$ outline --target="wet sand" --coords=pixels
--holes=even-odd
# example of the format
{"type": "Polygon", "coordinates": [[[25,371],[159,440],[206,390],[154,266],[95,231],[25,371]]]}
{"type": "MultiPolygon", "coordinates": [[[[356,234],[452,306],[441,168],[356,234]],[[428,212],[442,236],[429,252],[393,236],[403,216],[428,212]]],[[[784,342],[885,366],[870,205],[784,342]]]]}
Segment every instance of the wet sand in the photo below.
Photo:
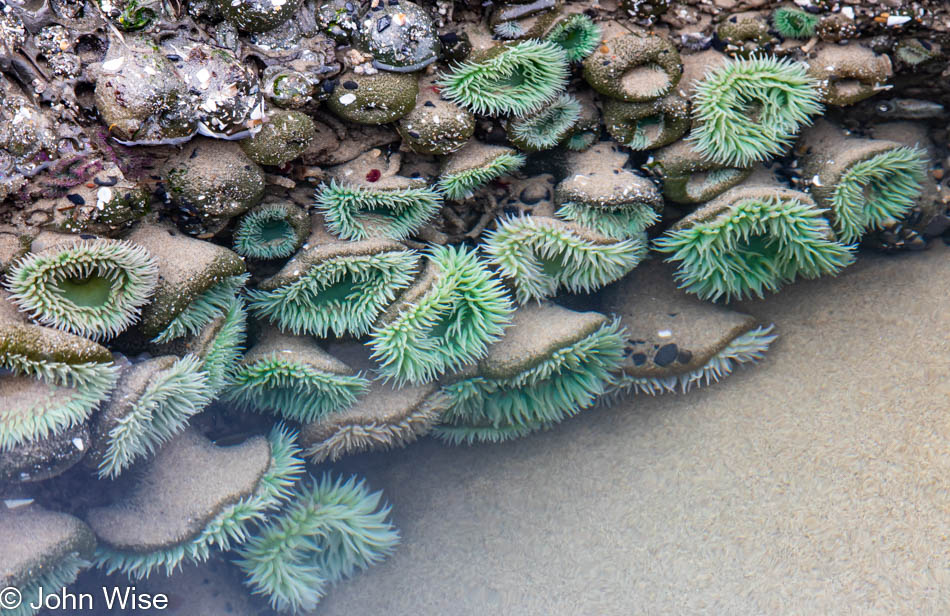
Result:
{"type": "Polygon", "coordinates": [[[604,615],[657,614],[874,614],[945,613],[950,609],[950,282],[950,249],[938,243],[926,253],[887,257],[866,254],[839,278],[797,283],[765,301],[744,304],[744,309],[778,325],[780,337],[765,361],[716,385],[683,396],[637,397],[615,407],[589,411],[545,433],[502,445],[451,448],[429,438],[402,451],[347,459],[336,466],[365,474],[373,488],[385,490],[404,541],[392,559],[334,587],[318,608],[322,616],[604,615]]]}

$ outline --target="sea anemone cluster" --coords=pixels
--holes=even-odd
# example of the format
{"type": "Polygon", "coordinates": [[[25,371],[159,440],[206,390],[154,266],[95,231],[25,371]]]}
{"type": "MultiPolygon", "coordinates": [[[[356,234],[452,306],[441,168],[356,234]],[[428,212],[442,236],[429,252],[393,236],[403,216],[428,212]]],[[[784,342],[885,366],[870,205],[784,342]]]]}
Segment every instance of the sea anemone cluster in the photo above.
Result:
{"type": "Polygon", "coordinates": [[[927,35],[939,19],[869,12],[852,6],[767,2],[754,10],[701,17],[691,3],[622,1],[617,8],[554,1],[479,3],[212,0],[175,12],[128,2],[95,12],[57,1],[35,14],[13,2],[0,14],[0,283],[0,483],[40,500],[16,515],[0,516],[0,581],[7,579],[5,544],[27,536],[42,567],[13,571],[22,588],[67,584],[88,566],[138,579],[223,556],[239,569],[250,591],[283,612],[311,612],[333,584],[391,555],[400,539],[380,493],[332,468],[345,455],[403,447],[431,433],[447,445],[482,446],[556,428],[589,408],[635,394],[685,393],[762,359],[781,328],[733,309],[729,302],[765,297],[796,281],[839,274],[859,257],[862,246],[921,247],[950,227],[943,183],[943,106],[919,93],[944,86],[941,41],[927,35]],[[38,523],[64,529],[60,543],[36,541],[38,523]]]}

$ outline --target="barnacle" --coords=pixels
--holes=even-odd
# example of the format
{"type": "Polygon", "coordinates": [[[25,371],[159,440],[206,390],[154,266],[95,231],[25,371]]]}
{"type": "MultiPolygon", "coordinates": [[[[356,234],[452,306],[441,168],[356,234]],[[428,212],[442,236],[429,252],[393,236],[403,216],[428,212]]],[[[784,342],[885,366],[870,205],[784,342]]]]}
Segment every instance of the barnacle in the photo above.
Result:
{"type": "Polygon", "coordinates": [[[112,338],[137,321],[141,308],[149,299],[156,286],[158,273],[154,260],[145,249],[120,240],[70,240],[53,241],[49,247],[29,254],[13,266],[8,276],[8,287],[12,293],[11,300],[40,323],[93,339],[112,338]]]}
{"type": "Polygon", "coordinates": [[[744,166],[781,154],[791,144],[800,128],[811,123],[810,117],[821,112],[817,80],[807,74],[807,66],[790,60],[761,56],[743,60],[736,60],[712,71],[697,85],[693,102],[695,124],[689,139],[698,151],[719,164],[744,166]]]}
{"type": "Polygon", "coordinates": [[[537,111],[556,98],[567,85],[568,65],[565,51],[554,42],[529,40],[510,45],[501,45],[491,48],[483,55],[456,66],[450,73],[443,75],[438,84],[444,96],[476,113],[495,116],[505,114],[521,116],[537,111]]]}
{"type": "Polygon", "coordinates": [[[380,361],[380,373],[401,385],[406,382],[417,384],[430,381],[442,374],[478,360],[486,353],[488,345],[501,335],[513,309],[503,287],[472,250],[459,246],[436,246],[430,249],[425,269],[415,283],[400,296],[381,316],[370,336],[374,359],[380,361]]]}

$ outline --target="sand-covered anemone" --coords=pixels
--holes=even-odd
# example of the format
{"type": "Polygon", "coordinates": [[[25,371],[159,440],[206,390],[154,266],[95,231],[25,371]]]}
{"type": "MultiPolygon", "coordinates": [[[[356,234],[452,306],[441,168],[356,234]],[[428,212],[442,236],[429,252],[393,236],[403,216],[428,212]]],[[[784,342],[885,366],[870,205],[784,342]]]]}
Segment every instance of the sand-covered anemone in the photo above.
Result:
{"type": "Polygon", "coordinates": [[[84,422],[99,403],[107,397],[118,377],[118,370],[108,349],[87,339],[58,330],[24,322],[4,294],[0,293],[0,385],[0,397],[4,401],[0,413],[0,450],[7,451],[23,443],[49,437],[84,422]]]}
{"type": "Polygon", "coordinates": [[[9,601],[10,591],[4,591],[3,616],[30,616],[38,611],[31,607],[39,595],[41,587],[47,595],[61,592],[76,580],[79,573],[90,566],[90,560],[96,545],[96,539],[89,527],[80,520],[68,514],[46,510],[35,504],[12,508],[0,505],[0,542],[4,547],[3,557],[0,561],[0,584],[5,589],[17,589],[23,602],[15,606],[9,601]]]}
{"type": "Polygon", "coordinates": [[[273,330],[267,330],[260,340],[248,351],[237,368],[231,385],[225,394],[226,398],[244,408],[271,413],[301,423],[311,422],[352,405],[369,386],[368,380],[315,344],[310,338],[281,334],[273,330]]]}
{"type": "Polygon", "coordinates": [[[834,45],[826,45],[819,47],[807,61],[809,75],[817,80],[821,101],[829,106],[848,106],[866,99],[887,89],[887,84],[893,73],[891,61],[887,54],[878,54],[864,46],[856,43],[848,46],[834,45]]]}
{"type": "Polygon", "coordinates": [[[688,140],[679,140],[653,153],[653,162],[647,165],[662,179],[664,196],[671,201],[682,204],[699,204],[714,198],[748,178],[753,172],[752,167],[729,165],[715,162],[695,149],[688,140]]]}
{"type": "Polygon", "coordinates": [[[129,237],[129,241],[145,248],[156,258],[159,270],[159,283],[153,299],[143,310],[142,322],[137,329],[157,343],[166,343],[181,337],[196,334],[213,319],[223,314],[230,308],[232,299],[247,281],[244,262],[238,255],[224,247],[208,242],[189,237],[168,226],[153,224],[141,224],[129,237]]]}
{"type": "Polygon", "coordinates": [[[293,484],[304,470],[292,432],[277,426],[268,437],[258,436],[233,447],[218,447],[193,430],[186,430],[159,450],[120,501],[89,510],[85,517],[99,539],[94,564],[110,573],[119,572],[140,580],[158,569],[170,575],[185,562],[204,562],[216,547],[226,551],[248,540],[253,524],[261,522],[291,496],[293,484]]]}
{"type": "Polygon", "coordinates": [[[817,79],[808,74],[806,65],[794,61],[766,56],[730,62],[712,71],[696,86],[693,101],[694,126],[689,138],[696,150],[716,162],[734,166],[744,166],[782,154],[792,143],[799,130],[812,122],[810,118],[822,111],[817,79]]]}
{"type": "Polygon", "coordinates": [[[644,102],[665,96],[675,88],[682,74],[682,67],[676,47],[666,38],[652,35],[642,36],[630,33],[611,38],[602,44],[583,61],[583,78],[598,92],[608,97],[630,102],[644,102]]]}
{"type": "Polygon", "coordinates": [[[388,519],[390,507],[381,503],[382,493],[371,493],[363,480],[336,478],[327,473],[318,480],[312,479],[301,486],[294,498],[279,515],[272,518],[243,546],[236,550],[240,558],[236,564],[247,574],[247,583],[253,593],[264,596],[275,610],[294,613],[313,611],[324,594],[327,584],[336,582],[385,559],[399,543],[399,533],[388,519]]]}
{"type": "Polygon", "coordinates": [[[725,52],[731,56],[746,58],[770,48],[779,41],[771,34],[768,22],[762,14],[757,12],[742,12],[730,15],[716,27],[715,34],[721,42],[725,52]]]}
{"type": "Polygon", "coordinates": [[[676,141],[688,131],[691,123],[688,104],[685,99],[675,94],[671,94],[665,97],[642,103],[630,103],[609,98],[604,104],[604,122],[608,132],[616,141],[635,150],[645,150],[658,148],[676,141]]]}
{"type": "Polygon", "coordinates": [[[469,140],[475,131],[475,117],[470,111],[451,101],[446,100],[441,97],[432,77],[425,77],[422,82],[413,110],[400,119],[396,127],[404,144],[417,153],[433,155],[446,155],[461,149],[469,140]]]}
{"type": "Polygon", "coordinates": [[[387,237],[393,239],[405,239],[417,231],[437,213],[442,203],[441,194],[427,186],[387,189],[383,186],[371,188],[340,183],[334,179],[328,184],[324,184],[318,189],[316,207],[324,215],[328,229],[342,239],[361,240],[370,237],[387,237]]]}
{"type": "Polygon", "coordinates": [[[480,142],[472,142],[444,160],[437,187],[448,199],[461,200],[473,195],[474,191],[491,181],[515,171],[526,163],[526,157],[511,148],[484,144],[480,142]]]}
{"type": "Polygon", "coordinates": [[[805,176],[811,183],[811,191],[819,205],[829,209],[833,227],[839,238],[845,242],[856,242],[868,231],[881,229],[886,222],[900,218],[909,212],[920,195],[926,167],[926,153],[921,149],[908,147],[892,141],[849,137],[836,127],[823,121],[807,132],[802,139],[802,148],[806,150],[802,166],[805,176]]]}
{"type": "Polygon", "coordinates": [[[350,407],[340,412],[329,414],[301,427],[299,442],[307,459],[316,464],[328,461],[335,461],[346,455],[369,451],[381,451],[405,446],[428,433],[439,420],[449,404],[448,398],[441,392],[437,383],[395,388],[378,380],[371,383],[368,390],[350,407]]]}
{"type": "Polygon", "coordinates": [[[514,314],[512,325],[503,338],[491,346],[488,355],[473,368],[461,373],[444,388],[452,403],[434,433],[450,443],[496,442],[520,437],[557,423],[593,405],[607,391],[613,373],[622,363],[625,337],[618,321],[596,312],[575,312],[549,302],[522,305],[514,314]]]}
{"type": "Polygon", "coordinates": [[[637,238],[649,227],[659,221],[663,206],[663,200],[655,185],[647,178],[626,169],[596,168],[596,163],[592,159],[591,164],[575,168],[573,173],[559,183],[555,190],[555,200],[559,207],[555,214],[560,218],[593,230],[605,236],[617,239],[637,238]]]}
{"type": "Polygon", "coordinates": [[[326,105],[333,113],[345,120],[360,124],[378,125],[396,121],[410,113],[414,109],[419,88],[419,76],[413,73],[397,73],[386,71],[380,71],[374,74],[347,72],[339,77],[340,85],[333,89],[326,105]]]}
{"type": "Polygon", "coordinates": [[[566,86],[568,74],[568,64],[564,50],[554,42],[529,40],[509,45],[498,45],[455,67],[438,81],[442,95],[476,113],[494,116],[506,114],[521,116],[537,111],[556,98],[566,86]]]}
{"type": "Polygon", "coordinates": [[[138,320],[141,309],[149,300],[157,284],[158,270],[154,259],[147,249],[119,240],[102,239],[86,240],[53,234],[44,234],[33,241],[32,251],[13,266],[7,275],[7,285],[12,294],[10,300],[40,323],[93,339],[102,339],[116,336],[138,320]]]}
{"type": "Polygon", "coordinates": [[[535,0],[525,3],[500,3],[494,7],[488,25],[496,38],[512,40],[542,39],[546,38],[546,33],[552,30],[552,25],[561,17],[562,9],[560,0],[535,0]]]}
{"type": "Polygon", "coordinates": [[[678,222],[653,243],[659,252],[669,255],[668,261],[678,263],[676,278],[684,289],[704,299],[728,301],[735,298],[762,297],[766,291],[774,291],[798,278],[813,278],[836,273],[854,261],[853,247],[838,242],[823,212],[806,193],[767,184],[759,185],[741,185],[728,191],[678,222]]]}
{"type": "Polygon", "coordinates": [[[208,385],[208,376],[202,369],[200,359],[192,354],[181,358],[166,356],[147,360],[130,366],[124,370],[114,393],[97,415],[94,442],[91,453],[92,458],[98,460],[99,477],[116,477],[138,459],[146,457],[185,429],[190,418],[211,402],[211,391],[208,385]]]}
{"type": "Polygon", "coordinates": [[[687,392],[696,387],[706,386],[725,378],[741,365],[754,363],[762,359],[776,336],[774,326],[761,324],[752,316],[701,300],[676,287],[671,266],[656,260],[652,260],[602,292],[603,310],[618,317],[625,330],[623,361],[613,375],[608,398],[614,398],[623,394],[644,393],[652,395],[668,392],[687,392]]]}
{"type": "Polygon", "coordinates": [[[261,282],[257,288],[248,291],[250,309],[258,318],[266,319],[282,330],[298,334],[309,334],[322,337],[350,335],[359,336],[368,333],[379,314],[396,299],[396,295],[411,284],[418,267],[419,255],[401,243],[380,238],[346,242],[331,237],[317,224],[306,246],[277,273],[261,282]]]}
{"type": "Polygon", "coordinates": [[[425,267],[414,283],[399,296],[396,301],[381,314],[370,336],[370,344],[381,374],[401,385],[407,382],[415,384],[428,382],[449,371],[474,362],[484,356],[490,343],[499,338],[508,322],[513,309],[502,285],[472,249],[459,246],[436,246],[430,249],[425,267]]]}
{"type": "Polygon", "coordinates": [[[561,288],[573,293],[593,291],[621,277],[635,267],[646,254],[647,246],[644,238],[617,240],[603,235],[591,229],[545,216],[513,216],[501,219],[496,230],[486,235],[484,248],[489,260],[498,270],[503,279],[514,288],[516,299],[521,303],[553,296],[561,288]]]}
{"type": "Polygon", "coordinates": [[[580,116],[561,144],[564,148],[574,151],[582,151],[586,150],[598,142],[601,136],[601,112],[592,91],[584,91],[574,94],[581,106],[580,116]]]}
{"type": "Polygon", "coordinates": [[[801,39],[807,39],[815,35],[816,28],[819,21],[819,17],[815,15],[796,8],[786,7],[780,7],[774,11],[771,18],[772,24],[776,31],[784,38],[801,39]]]}
{"type": "Polygon", "coordinates": [[[555,43],[564,49],[568,62],[580,62],[593,53],[600,44],[603,32],[601,27],[592,21],[590,17],[582,13],[577,13],[569,16],[557,22],[546,35],[546,39],[555,43]]]}
{"type": "Polygon", "coordinates": [[[234,232],[234,250],[240,255],[254,259],[276,259],[289,257],[302,245],[310,231],[310,219],[306,212],[292,202],[280,200],[265,200],[265,202],[253,208],[241,217],[234,232]]]}
{"type": "Polygon", "coordinates": [[[573,97],[567,94],[562,94],[543,108],[537,112],[510,120],[507,127],[508,136],[513,145],[524,151],[535,152],[551,148],[566,138],[581,116],[581,107],[579,102],[573,97]]]}

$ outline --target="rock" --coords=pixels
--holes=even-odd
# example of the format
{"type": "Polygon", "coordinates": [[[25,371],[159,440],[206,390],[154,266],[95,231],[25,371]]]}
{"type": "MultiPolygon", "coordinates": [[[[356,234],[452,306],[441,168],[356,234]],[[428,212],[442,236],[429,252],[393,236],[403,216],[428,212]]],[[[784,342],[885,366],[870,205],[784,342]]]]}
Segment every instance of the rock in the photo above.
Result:
{"type": "Polygon", "coordinates": [[[316,134],[313,120],[303,112],[278,110],[270,114],[268,120],[257,134],[240,142],[241,147],[251,160],[261,165],[280,166],[296,158],[310,146],[316,134]]]}
{"type": "Polygon", "coordinates": [[[27,483],[43,481],[58,476],[82,460],[91,444],[89,428],[86,423],[79,423],[47,437],[20,444],[7,451],[0,451],[0,483],[27,483]]]}
{"type": "Polygon", "coordinates": [[[392,0],[367,9],[359,19],[359,26],[354,43],[360,50],[373,55],[373,66],[383,70],[408,73],[418,71],[439,59],[441,45],[436,33],[436,28],[427,10],[415,3],[404,0],[392,0]]]}

